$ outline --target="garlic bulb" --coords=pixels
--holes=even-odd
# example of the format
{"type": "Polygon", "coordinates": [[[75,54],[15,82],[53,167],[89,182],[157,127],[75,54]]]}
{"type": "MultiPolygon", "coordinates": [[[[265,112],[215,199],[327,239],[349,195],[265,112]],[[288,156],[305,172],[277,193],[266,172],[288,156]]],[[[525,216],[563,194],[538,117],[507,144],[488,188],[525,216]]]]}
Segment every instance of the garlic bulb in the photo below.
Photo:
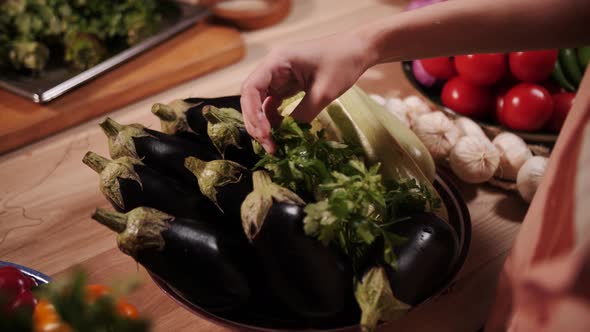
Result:
{"type": "Polygon", "coordinates": [[[409,111],[409,107],[399,98],[387,98],[385,105],[386,110],[394,115],[404,124],[408,127],[410,127],[409,119],[408,119],[407,115],[409,111]]]}
{"type": "Polygon", "coordinates": [[[513,133],[503,132],[496,136],[492,142],[500,153],[500,164],[495,175],[500,178],[515,181],[519,170],[525,162],[533,156],[532,153],[523,139],[513,133]]]}
{"type": "Polygon", "coordinates": [[[518,191],[523,199],[528,202],[531,202],[540,183],[548,163],[548,158],[539,156],[534,156],[527,160],[522,166],[518,172],[516,180],[516,184],[518,191]]]}
{"type": "Polygon", "coordinates": [[[386,102],[386,99],[380,95],[376,94],[370,94],[370,97],[381,106],[385,106],[386,102]]]}
{"type": "Polygon", "coordinates": [[[483,139],[472,136],[462,136],[452,150],[449,157],[450,166],[457,177],[466,182],[471,183],[482,183],[487,181],[492,178],[498,167],[500,160],[500,154],[491,142],[487,138],[483,139]]]}
{"type": "Polygon", "coordinates": [[[463,136],[471,136],[483,138],[488,139],[487,135],[484,132],[480,126],[472,120],[466,117],[459,117],[454,120],[456,125],[460,130],[463,136]]]}
{"type": "Polygon", "coordinates": [[[447,158],[449,153],[460,137],[460,131],[450,119],[448,119],[441,111],[424,114],[418,118],[414,126],[413,131],[424,144],[436,162],[447,158]]]}
{"type": "Polygon", "coordinates": [[[417,96],[412,95],[405,98],[403,101],[407,108],[408,109],[407,114],[408,119],[411,126],[413,128],[419,117],[427,113],[431,113],[431,108],[424,100],[417,96]]]}

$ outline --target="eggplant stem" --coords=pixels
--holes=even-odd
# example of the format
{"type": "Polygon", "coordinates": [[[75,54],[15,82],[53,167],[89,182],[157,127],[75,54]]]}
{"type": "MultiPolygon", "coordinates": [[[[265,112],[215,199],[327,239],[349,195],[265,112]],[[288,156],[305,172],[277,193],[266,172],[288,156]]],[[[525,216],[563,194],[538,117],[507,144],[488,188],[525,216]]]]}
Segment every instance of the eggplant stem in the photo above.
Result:
{"type": "Polygon", "coordinates": [[[219,123],[232,124],[237,126],[244,127],[243,119],[241,113],[235,109],[231,108],[220,108],[210,105],[205,105],[202,110],[203,117],[209,122],[214,124],[219,123]]]}
{"type": "Polygon", "coordinates": [[[263,190],[268,187],[272,184],[272,181],[268,173],[264,171],[255,171],[252,176],[253,186],[254,190],[263,190]]]}
{"type": "Polygon", "coordinates": [[[207,162],[191,156],[192,157],[187,157],[184,162],[184,166],[190,171],[199,179],[207,164],[207,162]]]}
{"type": "Polygon", "coordinates": [[[118,134],[123,128],[123,126],[115,121],[109,117],[107,117],[104,121],[99,124],[105,134],[109,137],[116,137],[118,134]]]}
{"type": "Polygon", "coordinates": [[[82,160],[84,164],[88,166],[96,172],[100,174],[106,167],[111,161],[110,160],[91,151],[88,151],[85,155],[82,160]]]}
{"type": "Polygon", "coordinates": [[[93,219],[117,233],[121,233],[126,230],[127,224],[127,217],[125,214],[114,211],[112,211],[102,208],[97,208],[92,216],[92,220],[93,219]]]}
{"type": "Polygon", "coordinates": [[[160,103],[157,103],[152,106],[151,112],[155,115],[160,119],[164,121],[172,122],[177,120],[177,116],[172,107],[168,105],[160,103]]]}

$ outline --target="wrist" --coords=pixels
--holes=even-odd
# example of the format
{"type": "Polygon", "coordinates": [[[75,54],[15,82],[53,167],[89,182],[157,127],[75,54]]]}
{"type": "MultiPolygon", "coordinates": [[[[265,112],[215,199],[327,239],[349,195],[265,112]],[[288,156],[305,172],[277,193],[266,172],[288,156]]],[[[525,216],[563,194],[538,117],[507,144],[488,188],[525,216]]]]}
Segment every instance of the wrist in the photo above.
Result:
{"type": "Polygon", "coordinates": [[[367,26],[352,32],[353,38],[356,39],[359,46],[358,49],[359,57],[363,71],[368,69],[373,66],[381,62],[381,56],[379,50],[378,44],[375,36],[375,32],[369,27],[367,26]]]}

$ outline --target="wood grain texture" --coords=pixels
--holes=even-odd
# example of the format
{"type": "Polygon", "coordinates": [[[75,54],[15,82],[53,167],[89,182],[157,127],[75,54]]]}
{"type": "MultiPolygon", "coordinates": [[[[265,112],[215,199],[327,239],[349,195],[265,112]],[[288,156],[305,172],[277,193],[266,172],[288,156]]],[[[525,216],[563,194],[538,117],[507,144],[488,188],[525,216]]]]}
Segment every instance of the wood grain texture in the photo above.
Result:
{"type": "MultiPolygon", "coordinates": [[[[228,331],[191,314],[177,305],[157,288],[145,271],[131,259],[118,251],[113,233],[89,219],[90,213],[98,206],[108,206],[99,191],[97,175],[80,162],[88,149],[107,156],[106,139],[96,124],[102,119],[93,119],[39,142],[0,157],[0,260],[6,260],[32,267],[55,277],[65,276],[76,264],[86,268],[94,282],[107,282],[129,276],[136,276],[143,280],[143,287],[131,296],[131,302],[137,305],[141,313],[153,320],[154,331],[228,331]]],[[[475,332],[485,320],[495,287],[495,282],[506,254],[510,248],[528,206],[515,194],[506,192],[487,185],[481,186],[462,184],[457,179],[456,183],[468,205],[473,225],[471,249],[464,267],[451,289],[440,297],[413,311],[401,320],[385,327],[382,331],[459,332],[475,332]]],[[[285,45],[354,27],[368,21],[393,15],[406,5],[406,1],[358,0],[297,0],[290,15],[282,22],[271,28],[245,33],[246,55],[239,63],[187,82],[169,90],[149,96],[108,115],[123,123],[138,122],[157,129],[157,120],[149,111],[152,103],[193,96],[215,96],[238,93],[241,83],[259,61],[272,47],[285,45]]],[[[367,91],[390,96],[403,96],[416,93],[404,77],[399,63],[373,67],[359,80],[359,85],[367,91]]]]}
{"type": "Polygon", "coordinates": [[[230,64],[239,60],[244,54],[243,42],[238,32],[230,28],[200,24],[186,30],[169,40],[131,60],[90,82],[47,104],[39,105],[6,91],[0,90],[0,153],[16,148],[94,117],[101,115],[210,71],[230,64]]]}

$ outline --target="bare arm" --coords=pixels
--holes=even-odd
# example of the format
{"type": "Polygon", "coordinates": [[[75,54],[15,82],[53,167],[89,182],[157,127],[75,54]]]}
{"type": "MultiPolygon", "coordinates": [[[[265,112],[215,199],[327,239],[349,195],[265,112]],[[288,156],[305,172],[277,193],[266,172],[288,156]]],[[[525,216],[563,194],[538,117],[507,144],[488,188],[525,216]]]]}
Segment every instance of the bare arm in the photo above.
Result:
{"type": "Polygon", "coordinates": [[[380,63],[430,57],[477,53],[519,51],[538,49],[573,47],[590,44],[590,0],[456,0],[439,3],[417,10],[402,13],[394,17],[367,25],[357,32],[369,41],[374,63],[380,63]]]}
{"type": "Polygon", "coordinates": [[[242,107],[247,130],[271,153],[275,148],[270,135],[270,120],[276,123],[276,108],[281,99],[296,91],[306,91],[306,96],[293,113],[293,117],[302,121],[310,121],[330,102],[351,87],[365,70],[378,63],[411,59],[462,54],[557,48],[590,44],[590,0],[453,0],[406,12],[367,25],[357,30],[345,32],[303,43],[297,46],[271,52],[242,84],[242,107]]]}

